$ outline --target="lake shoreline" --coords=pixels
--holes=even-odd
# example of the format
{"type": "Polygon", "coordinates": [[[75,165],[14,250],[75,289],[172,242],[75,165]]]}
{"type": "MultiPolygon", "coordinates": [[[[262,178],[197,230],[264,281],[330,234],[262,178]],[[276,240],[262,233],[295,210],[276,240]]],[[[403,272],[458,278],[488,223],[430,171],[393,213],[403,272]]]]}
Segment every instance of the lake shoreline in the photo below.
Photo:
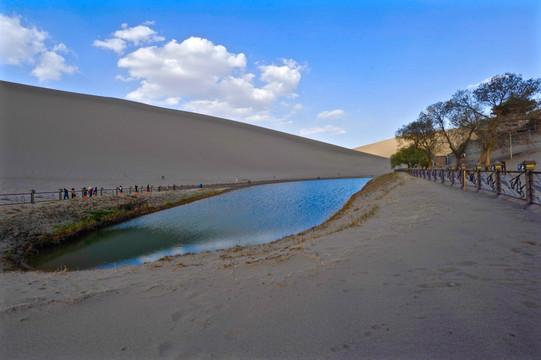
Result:
{"type": "Polygon", "coordinates": [[[26,263],[27,257],[37,253],[40,249],[52,247],[69,242],[84,234],[127,221],[145,215],[183,205],[199,200],[243,188],[261,185],[292,182],[358,178],[356,177],[331,177],[327,178],[283,179],[249,182],[236,184],[210,185],[205,185],[201,188],[147,193],[114,196],[110,195],[93,197],[86,199],[81,198],[33,204],[23,204],[0,207],[0,271],[32,271],[36,270],[26,263]]]}
{"type": "Polygon", "coordinates": [[[130,264],[135,265],[158,260],[160,257],[219,250],[239,246],[271,242],[286,236],[299,233],[322,223],[335,214],[356,193],[371,179],[361,178],[359,179],[341,179],[276,183],[249,187],[189,205],[176,207],[132,219],[99,231],[93,231],[56,248],[48,249],[28,258],[28,264],[37,270],[46,271],[55,271],[62,268],[68,271],[114,267],[130,264]]]}
{"type": "Polygon", "coordinates": [[[0,343],[6,358],[115,358],[119,359],[174,358],[180,359],[215,358],[269,359],[284,358],[456,359],[503,358],[536,359],[540,352],[541,330],[537,324],[541,314],[541,213],[535,208],[524,209],[523,205],[485,194],[471,192],[397,173],[373,179],[330,220],[308,231],[267,244],[246,246],[212,252],[166,257],[158,261],[137,266],[128,265],[114,269],[65,272],[0,272],[0,325],[3,331],[0,343]]]}

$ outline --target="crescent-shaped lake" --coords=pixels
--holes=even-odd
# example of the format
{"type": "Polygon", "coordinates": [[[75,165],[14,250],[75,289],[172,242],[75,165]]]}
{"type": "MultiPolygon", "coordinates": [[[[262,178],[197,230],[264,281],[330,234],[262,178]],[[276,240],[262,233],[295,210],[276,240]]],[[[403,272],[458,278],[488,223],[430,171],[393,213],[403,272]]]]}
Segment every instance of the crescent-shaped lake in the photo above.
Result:
{"type": "Polygon", "coordinates": [[[129,264],[140,264],[157,260],[164,256],[224,249],[242,245],[267,243],[289,235],[296,234],[321,224],[339,210],[352,195],[361,190],[370,179],[351,179],[319,180],[261,185],[237,190],[181,206],[139,217],[86,235],[65,245],[44,251],[28,260],[32,266],[44,270],[54,270],[65,268],[69,270],[114,267],[129,264]]]}

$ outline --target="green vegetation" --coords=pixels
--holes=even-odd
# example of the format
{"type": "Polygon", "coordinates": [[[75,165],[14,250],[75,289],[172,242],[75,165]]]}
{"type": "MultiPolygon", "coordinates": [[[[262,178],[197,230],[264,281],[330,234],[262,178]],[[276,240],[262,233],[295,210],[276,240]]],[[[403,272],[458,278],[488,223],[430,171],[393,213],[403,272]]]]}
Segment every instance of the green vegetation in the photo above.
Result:
{"type": "Polygon", "coordinates": [[[427,167],[431,164],[429,160],[425,153],[418,149],[412,146],[408,147],[404,147],[400,149],[395,154],[391,155],[391,167],[394,168],[403,164],[407,165],[408,168],[413,168],[419,166],[423,167],[427,167]]]}
{"type": "Polygon", "coordinates": [[[112,216],[117,215],[121,212],[119,211],[112,210],[106,209],[100,209],[102,210],[91,211],[89,212],[89,216],[90,220],[92,220],[98,222],[105,218],[110,217],[114,217],[112,216]]]}

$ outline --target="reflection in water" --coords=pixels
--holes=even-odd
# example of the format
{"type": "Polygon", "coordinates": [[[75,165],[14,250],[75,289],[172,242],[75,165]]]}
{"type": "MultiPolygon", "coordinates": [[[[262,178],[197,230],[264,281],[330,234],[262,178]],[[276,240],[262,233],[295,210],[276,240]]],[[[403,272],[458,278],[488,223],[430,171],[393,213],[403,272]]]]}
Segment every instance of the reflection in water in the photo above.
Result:
{"type": "Polygon", "coordinates": [[[210,251],[242,245],[263,243],[273,241],[282,237],[304,231],[323,222],[339,209],[352,195],[360,190],[369,179],[340,179],[274,184],[253,187],[239,190],[178,207],[143,216],[87,235],[76,241],[33,257],[28,261],[32,266],[46,270],[53,270],[63,267],[70,269],[80,269],[112,267],[127,264],[138,264],[156,260],[167,255],[184,254],[190,252],[210,251]]]}

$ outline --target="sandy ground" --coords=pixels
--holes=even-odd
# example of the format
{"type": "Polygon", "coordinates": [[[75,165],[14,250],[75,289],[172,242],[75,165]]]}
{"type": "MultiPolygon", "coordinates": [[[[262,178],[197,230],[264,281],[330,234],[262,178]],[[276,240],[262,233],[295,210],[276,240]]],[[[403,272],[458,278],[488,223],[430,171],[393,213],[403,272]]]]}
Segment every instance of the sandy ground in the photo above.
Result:
{"type": "Polygon", "coordinates": [[[106,270],[65,273],[0,273],[1,304],[0,315],[2,359],[15,359],[318,359],[540,359],[541,352],[541,210],[489,195],[469,192],[401,174],[393,180],[355,197],[346,210],[319,228],[269,244],[172,258],[149,264],[106,270]]]}
{"type": "Polygon", "coordinates": [[[59,188],[79,188],[91,186],[110,188],[150,184],[156,186],[163,185],[232,183],[237,181],[337,177],[370,177],[391,171],[388,159],[280,132],[229,120],[192,113],[161,108],[124,100],[78,94],[22,85],[0,81],[0,193],[27,193],[31,188],[40,191],[55,191],[59,188]]]}

